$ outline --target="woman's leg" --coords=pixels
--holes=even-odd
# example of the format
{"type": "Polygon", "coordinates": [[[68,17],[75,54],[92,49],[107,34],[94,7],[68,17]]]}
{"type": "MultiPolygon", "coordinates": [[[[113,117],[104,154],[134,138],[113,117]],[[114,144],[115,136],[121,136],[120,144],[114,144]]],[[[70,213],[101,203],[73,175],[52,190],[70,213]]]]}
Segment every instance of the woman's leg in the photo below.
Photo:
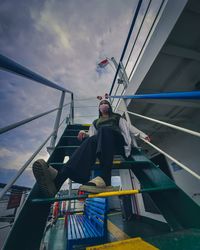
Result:
{"type": "Polygon", "coordinates": [[[125,143],[123,136],[118,132],[108,127],[102,127],[98,130],[97,143],[97,154],[102,168],[102,172],[101,176],[104,180],[107,186],[111,186],[111,175],[113,160],[114,154],[115,154],[118,149],[118,151],[120,150],[123,154],[124,150],[123,147],[125,143]]]}
{"type": "Polygon", "coordinates": [[[103,127],[99,129],[98,134],[91,137],[87,138],[73,154],[70,158],[66,165],[60,170],[54,180],[51,178],[48,166],[45,162],[41,163],[37,161],[33,164],[33,170],[35,169],[34,174],[39,185],[41,189],[48,193],[52,194],[48,196],[54,196],[54,193],[59,190],[62,185],[67,178],[69,178],[74,181],[83,184],[89,181],[92,166],[94,165],[97,155],[98,155],[102,169],[102,174],[101,176],[105,182],[108,187],[111,183],[111,174],[113,157],[115,152],[117,148],[123,149],[124,141],[123,136],[119,133],[107,127],[103,127]],[[51,192],[48,191],[52,188],[51,192]],[[41,170],[43,172],[41,175],[41,170]],[[55,188],[52,187],[55,186],[55,188]]]}
{"type": "Polygon", "coordinates": [[[89,181],[92,165],[93,166],[96,160],[97,140],[97,136],[95,135],[86,139],[85,139],[78,149],[74,152],[66,164],[59,172],[55,180],[55,183],[58,189],[59,189],[67,178],[69,178],[74,181],[82,184],[87,182],[88,181],[89,181]]]}
{"type": "Polygon", "coordinates": [[[88,181],[90,177],[91,168],[94,164],[96,159],[97,136],[93,136],[88,138],[87,138],[73,154],[65,166],[57,172],[55,169],[48,165],[45,161],[41,159],[34,162],[33,167],[33,172],[38,184],[40,189],[45,196],[49,197],[53,197],[58,191],[61,187],[65,180],[69,178],[74,181],[82,184],[88,181]]]}

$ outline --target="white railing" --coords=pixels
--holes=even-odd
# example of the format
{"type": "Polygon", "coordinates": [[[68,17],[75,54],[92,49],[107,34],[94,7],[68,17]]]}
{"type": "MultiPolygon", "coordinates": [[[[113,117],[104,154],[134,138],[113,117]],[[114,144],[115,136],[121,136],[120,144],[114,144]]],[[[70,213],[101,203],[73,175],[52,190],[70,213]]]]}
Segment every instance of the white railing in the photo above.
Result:
{"type": "MultiPolygon", "coordinates": [[[[145,119],[161,124],[172,128],[175,129],[185,132],[194,136],[200,137],[200,133],[198,132],[183,128],[172,124],[168,123],[155,119],[145,116],[140,115],[136,113],[128,111],[126,105],[124,101],[123,101],[125,109],[119,109],[118,111],[124,112],[128,123],[131,125],[131,122],[129,117],[128,114],[134,115],[139,117],[145,119]]],[[[146,140],[143,138],[139,137],[142,141],[146,143],[161,153],[174,162],[183,169],[195,177],[200,180],[200,175],[199,175],[193,171],[187,166],[176,159],[158,147],[147,140],[146,140]]]]}
{"type": "Polygon", "coordinates": [[[193,171],[188,167],[184,164],[183,164],[179,161],[177,160],[173,157],[162,150],[158,147],[146,140],[142,138],[139,138],[143,141],[155,149],[159,152],[161,153],[174,162],[183,169],[195,177],[200,180],[200,175],[199,175],[193,171]]]}
{"type": "Polygon", "coordinates": [[[161,124],[177,130],[179,130],[186,133],[199,137],[200,137],[200,133],[192,130],[188,129],[178,126],[168,123],[152,118],[138,114],[133,112],[122,110],[119,109],[119,111],[127,112],[128,113],[135,116],[145,119],[161,124]]]}
{"type": "MultiPolygon", "coordinates": [[[[58,108],[60,107],[53,109],[43,113],[37,115],[26,119],[20,121],[9,125],[5,127],[1,128],[0,129],[0,134],[2,134],[11,130],[25,124],[30,122],[34,120],[44,116],[53,112],[60,109],[58,108]]],[[[68,103],[62,106],[63,109],[66,106],[71,104],[72,103],[68,103]]]]}

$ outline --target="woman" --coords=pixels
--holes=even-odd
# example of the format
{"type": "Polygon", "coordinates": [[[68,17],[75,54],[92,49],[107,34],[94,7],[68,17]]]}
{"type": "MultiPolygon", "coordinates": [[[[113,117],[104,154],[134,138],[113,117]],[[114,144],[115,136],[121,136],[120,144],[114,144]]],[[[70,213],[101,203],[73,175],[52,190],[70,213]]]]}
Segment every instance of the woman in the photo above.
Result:
{"type": "MultiPolygon", "coordinates": [[[[101,99],[99,105],[99,118],[95,120],[89,129],[88,134],[85,131],[81,130],[78,135],[78,139],[83,142],[77,150],[73,154],[63,168],[58,171],[50,166],[43,160],[37,160],[33,165],[33,172],[39,186],[43,194],[48,197],[54,197],[66,179],[69,178],[73,181],[83,184],[79,189],[85,191],[96,193],[106,191],[113,191],[117,189],[111,186],[111,173],[114,153],[117,153],[129,158],[131,151],[131,132],[127,123],[119,114],[113,112],[111,105],[107,98],[103,99],[99,96],[98,99],[101,99]],[[101,168],[101,175],[89,181],[92,167],[95,163],[97,156],[99,160],[101,168]]],[[[134,134],[138,134],[145,139],[148,136],[135,128],[134,134]]]]}

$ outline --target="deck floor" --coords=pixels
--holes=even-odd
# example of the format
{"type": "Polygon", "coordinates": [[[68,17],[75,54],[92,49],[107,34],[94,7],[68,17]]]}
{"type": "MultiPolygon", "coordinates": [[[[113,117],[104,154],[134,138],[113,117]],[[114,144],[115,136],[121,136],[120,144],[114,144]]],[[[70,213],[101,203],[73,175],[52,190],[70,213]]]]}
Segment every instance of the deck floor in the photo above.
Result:
{"type": "MultiPolygon", "coordinates": [[[[163,234],[169,232],[165,227],[158,226],[147,223],[137,219],[133,218],[128,221],[124,221],[122,217],[122,212],[113,212],[108,215],[108,242],[112,242],[130,238],[135,237],[139,237],[144,238],[158,235],[163,234]]],[[[44,239],[44,245],[46,246],[46,250],[66,250],[66,231],[64,227],[64,218],[59,218],[56,223],[56,224],[52,226],[48,229],[44,239]]],[[[85,247],[77,247],[74,249],[85,249],[85,247]]]]}
{"type": "Polygon", "coordinates": [[[140,237],[144,238],[157,235],[163,234],[169,232],[169,231],[168,227],[163,226],[155,224],[151,224],[143,221],[141,219],[137,219],[133,218],[128,221],[124,221],[121,213],[113,213],[108,216],[108,219],[126,234],[130,237],[140,237]]]}

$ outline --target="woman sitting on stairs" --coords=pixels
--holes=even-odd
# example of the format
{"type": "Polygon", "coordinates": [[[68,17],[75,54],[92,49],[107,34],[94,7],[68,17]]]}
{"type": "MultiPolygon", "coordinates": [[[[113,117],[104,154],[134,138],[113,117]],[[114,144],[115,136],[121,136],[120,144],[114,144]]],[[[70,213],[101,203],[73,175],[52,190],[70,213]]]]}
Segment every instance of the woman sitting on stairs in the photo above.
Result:
{"type": "Polygon", "coordinates": [[[135,135],[138,135],[143,138],[150,139],[147,135],[135,128],[131,131],[129,126],[125,119],[118,114],[113,112],[106,93],[104,100],[101,96],[97,98],[100,99],[99,108],[99,118],[95,120],[91,126],[90,126],[88,134],[85,131],[81,130],[78,135],[78,139],[82,142],[80,146],[72,155],[66,164],[58,171],[47,164],[44,160],[40,159],[34,162],[33,167],[33,172],[41,192],[47,197],[54,197],[61,187],[65,180],[69,178],[73,181],[83,184],[79,189],[83,191],[96,193],[116,190],[111,185],[111,173],[114,154],[117,153],[129,158],[131,151],[131,132],[135,135]],[[91,170],[95,163],[97,156],[99,160],[101,168],[101,175],[89,181],[91,173],[91,170]]]}

